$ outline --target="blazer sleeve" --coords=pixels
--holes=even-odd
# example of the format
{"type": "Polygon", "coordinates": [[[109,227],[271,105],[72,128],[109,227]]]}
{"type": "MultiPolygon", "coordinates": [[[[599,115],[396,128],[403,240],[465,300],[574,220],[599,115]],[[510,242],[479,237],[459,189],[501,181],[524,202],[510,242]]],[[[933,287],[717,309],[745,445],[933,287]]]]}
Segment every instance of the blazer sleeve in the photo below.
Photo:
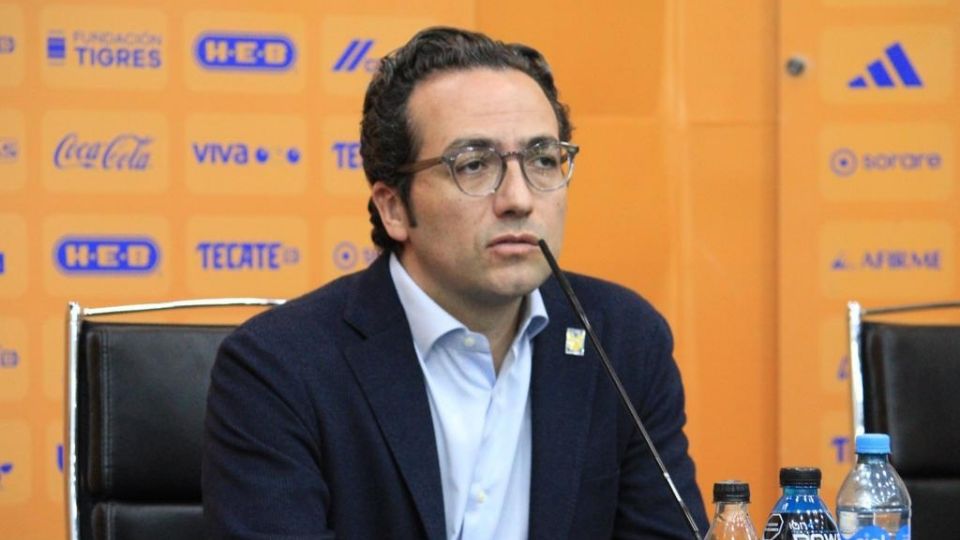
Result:
{"type": "Polygon", "coordinates": [[[223,341],[213,368],[207,404],[202,469],[202,483],[205,527],[208,539],[258,540],[263,539],[310,540],[330,539],[335,536],[328,526],[329,491],[320,467],[317,421],[311,409],[313,405],[301,377],[296,359],[274,357],[254,335],[242,328],[223,341]]]}
{"type": "MultiPolygon", "coordinates": [[[[642,344],[642,348],[635,352],[636,364],[625,367],[625,382],[634,404],[676,487],[689,508],[703,536],[706,532],[708,524],[701,493],[696,483],[694,464],[688,453],[688,442],[683,432],[685,422],[684,395],[680,373],[673,358],[673,340],[669,329],[662,316],[653,311],[653,315],[633,319],[647,322],[647,332],[639,332],[634,336],[646,334],[646,339],[632,340],[642,344]]],[[[621,461],[620,484],[614,538],[625,539],[667,538],[689,540],[693,535],[642,436],[624,411],[628,442],[621,461]]]]}

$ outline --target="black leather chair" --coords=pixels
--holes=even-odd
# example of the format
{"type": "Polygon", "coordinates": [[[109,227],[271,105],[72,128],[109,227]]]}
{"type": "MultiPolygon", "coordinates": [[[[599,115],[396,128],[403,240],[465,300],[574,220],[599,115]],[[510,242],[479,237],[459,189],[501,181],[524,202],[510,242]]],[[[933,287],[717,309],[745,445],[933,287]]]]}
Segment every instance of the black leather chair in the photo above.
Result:
{"type": "Polygon", "coordinates": [[[955,520],[960,504],[960,325],[890,322],[890,318],[935,309],[960,308],[960,302],[929,304],[867,309],[852,301],[848,305],[852,392],[855,435],[867,432],[888,433],[891,437],[891,460],[906,484],[913,503],[912,534],[914,538],[952,538],[956,533],[955,520]]]}
{"type": "Polygon", "coordinates": [[[65,468],[68,535],[69,540],[187,540],[203,538],[200,470],[204,414],[210,372],[219,343],[235,327],[231,325],[165,324],[97,322],[98,317],[202,307],[271,306],[283,301],[268,299],[214,299],[87,309],[71,301],[68,316],[68,357],[66,399],[65,468]]]}

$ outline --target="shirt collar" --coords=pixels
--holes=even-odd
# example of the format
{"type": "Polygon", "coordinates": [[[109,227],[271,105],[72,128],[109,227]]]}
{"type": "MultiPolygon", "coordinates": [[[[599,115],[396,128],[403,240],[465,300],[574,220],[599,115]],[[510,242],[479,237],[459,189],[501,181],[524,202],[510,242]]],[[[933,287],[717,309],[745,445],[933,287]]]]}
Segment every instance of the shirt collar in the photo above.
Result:
{"type": "MultiPolygon", "coordinates": [[[[399,261],[395,253],[391,253],[389,264],[390,272],[400,300],[408,319],[415,347],[421,359],[427,355],[435,342],[446,334],[459,330],[468,330],[463,324],[443,309],[416,284],[399,261]]],[[[523,303],[524,311],[517,336],[525,336],[530,340],[545,328],[549,320],[540,290],[536,289],[527,295],[523,303]]]]}

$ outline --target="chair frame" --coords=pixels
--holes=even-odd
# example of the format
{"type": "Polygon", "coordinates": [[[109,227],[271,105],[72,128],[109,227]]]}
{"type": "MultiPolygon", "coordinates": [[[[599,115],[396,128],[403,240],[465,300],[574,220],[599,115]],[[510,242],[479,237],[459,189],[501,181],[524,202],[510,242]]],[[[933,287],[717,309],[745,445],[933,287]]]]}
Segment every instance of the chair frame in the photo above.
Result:
{"type": "Polygon", "coordinates": [[[864,393],[862,375],[862,357],[860,348],[861,326],[865,318],[872,316],[940,309],[960,308],[960,301],[910,304],[866,309],[858,301],[851,301],[847,303],[848,313],[850,377],[851,385],[853,437],[865,433],[865,424],[864,393]]]}
{"type": "Polygon", "coordinates": [[[75,301],[68,302],[67,317],[67,335],[65,389],[64,472],[67,527],[67,539],[72,540],[80,540],[80,527],[77,500],[78,491],[77,448],[77,406],[78,384],[77,375],[79,359],[79,336],[82,322],[94,317],[141,313],[189,308],[256,307],[270,307],[283,304],[286,300],[269,298],[236,297],[234,298],[214,298],[183,300],[157,303],[132,304],[101,307],[84,307],[75,301]]]}

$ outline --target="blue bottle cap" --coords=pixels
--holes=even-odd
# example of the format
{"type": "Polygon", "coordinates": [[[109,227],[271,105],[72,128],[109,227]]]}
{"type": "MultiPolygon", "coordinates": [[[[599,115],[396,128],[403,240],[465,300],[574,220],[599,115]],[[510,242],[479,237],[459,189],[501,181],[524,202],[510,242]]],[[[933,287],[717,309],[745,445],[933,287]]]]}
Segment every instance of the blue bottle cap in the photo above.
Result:
{"type": "Polygon", "coordinates": [[[856,436],[856,452],[867,454],[890,454],[890,439],[889,435],[881,433],[869,433],[856,436]]]}

